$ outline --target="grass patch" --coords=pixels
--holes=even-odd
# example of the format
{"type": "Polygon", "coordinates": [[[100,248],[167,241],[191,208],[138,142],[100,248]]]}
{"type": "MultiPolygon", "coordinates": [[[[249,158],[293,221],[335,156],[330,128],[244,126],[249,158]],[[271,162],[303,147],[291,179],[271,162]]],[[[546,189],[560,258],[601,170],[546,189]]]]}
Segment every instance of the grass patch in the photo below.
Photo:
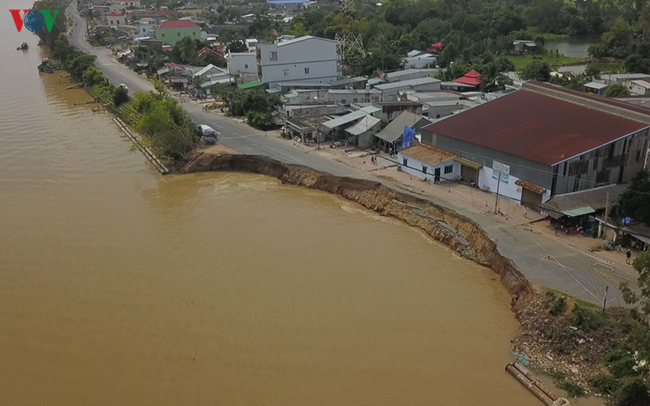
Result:
{"type": "Polygon", "coordinates": [[[564,373],[553,369],[543,372],[553,379],[554,382],[557,387],[558,388],[565,391],[568,396],[576,398],[585,396],[585,390],[581,386],[576,384],[568,379],[567,378],[564,373]]]}
{"type": "Polygon", "coordinates": [[[612,376],[603,374],[599,374],[591,380],[592,386],[596,389],[602,394],[612,394],[621,386],[618,380],[612,376]]]}
{"type": "Polygon", "coordinates": [[[549,41],[569,38],[569,36],[565,34],[556,34],[544,32],[533,26],[529,26],[526,31],[534,38],[538,37],[542,37],[546,40],[544,41],[549,41]]]}
{"type": "Polygon", "coordinates": [[[558,67],[571,64],[573,65],[578,64],[586,64],[589,60],[589,58],[581,58],[569,57],[561,54],[558,56],[554,53],[550,53],[544,56],[532,55],[508,56],[508,58],[515,66],[516,70],[520,70],[536,61],[548,63],[552,67],[558,67]]]}

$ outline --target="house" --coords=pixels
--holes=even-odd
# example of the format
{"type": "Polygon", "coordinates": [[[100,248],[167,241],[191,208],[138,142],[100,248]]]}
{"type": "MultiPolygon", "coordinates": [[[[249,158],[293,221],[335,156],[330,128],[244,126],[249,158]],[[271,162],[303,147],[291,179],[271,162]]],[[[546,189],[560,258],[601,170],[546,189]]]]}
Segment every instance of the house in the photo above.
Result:
{"type": "Polygon", "coordinates": [[[374,87],[376,89],[382,92],[382,101],[398,101],[401,97],[401,93],[410,91],[415,92],[429,90],[441,90],[440,80],[430,77],[426,77],[424,78],[407,80],[391,83],[381,84],[374,87]]]}
{"type": "Polygon", "coordinates": [[[517,40],[513,41],[513,53],[520,54],[528,52],[534,53],[537,49],[537,46],[535,42],[531,40],[517,40]]]}
{"type": "Polygon", "coordinates": [[[478,175],[478,187],[496,193],[498,183],[501,195],[531,207],[538,207],[553,196],[610,184],[627,182],[643,167],[648,148],[648,133],[650,125],[650,110],[616,101],[568,90],[558,86],[531,81],[526,83],[524,88],[458,114],[440,120],[422,129],[422,142],[450,152],[481,166],[478,175]]]}
{"type": "Polygon", "coordinates": [[[189,37],[193,39],[201,39],[201,30],[195,23],[189,20],[171,20],[162,23],[155,31],[155,38],[173,46],[183,37],[189,37]]]}
{"type": "Polygon", "coordinates": [[[390,150],[395,151],[403,147],[403,142],[402,138],[405,127],[410,128],[416,132],[416,134],[420,133],[423,127],[431,123],[431,122],[422,116],[411,112],[407,110],[404,110],[382,130],[375,134],[377,143],[380,149],[386,151],[390,150]]]}
{"type": "Polygon", "coordinates": [[[352,78],[342,79],[331,83],[329,87],[331,89],[366,89],[368,82],[368,78],[360,76],[361,77],[356,77],[352,78]]]}
{"type": "Polygon", "coordinates": [[[601,75],[601,80],[608,84],[623,84],[630,88],[632,80],[643,80],[650,81],[650,74],[636,73],[629,73],[627,74],[605,74],[601,75]]]}
{"type": "Polygon", "coordinates": [[[139,20],[138,25],[139,32],[136,36],[136,38],[148,37],[152,38],[155,34],[156,24],[154,18],[143,18],[139,20]]]}
{"type": "Polygon", "coordinates": [[[402,59],[402,66],[406,69],[410,69],[429,68],[435,66],[437,61],[437,56],[431,53],[414,50],[408,53],[406,58],[402,59]]]}
{"type": "Polygon", "coordinates": [[[228,70],[232,75],[255,74],[257,73],[257,61],[255,53],[237,53],[229,52],[226,54],[226,58],[228,70]]]}
{"type": "Polygon", "coordinates": [[[391,72],[386,74],[385,78],[387,82],[394,82],[425,78],[426,77],[432,77],[438,73],[439,73],[439,69],[406,69],[406,70],[391,72]]]}
{"type": "Polygon", "coordinates": [[[475,106],[477,104],[468,101],[466,96],[458,92],[440,90],[442,91],[422,92],[412,93],[407,95],[407,99],[413,101],[418,102],[423,104],[423,109],[422,114],[432,118],[439,118],[454,114],[468,108],[475,106]]]}
{"type": "Polygon", "coordinates": [[[372,115],[375,110],[370,105],[370,108],[365,108],[351,112],[347,114],[325,121],[322,123],[324,131],[328,131],[332,138],[337,139],[346,138],[351,141],[353,141],[355,135],[351,135],[345,132],[346,129],[354,125],[368,115],[372,115]]]}
{"type": "Polygon", "coordinates": [[[329,102],[335,102],[344,105],[348,105],[353,103],[366,102],[377,102],[381,100],[382,93],[375,89],[360,90],[352,89],[345,90],[341,89],[327,89],[325,95],[326,100],[329,102]]]}
{"type": "Polygon", "coordinates": [[[453,82],[470,86],[474,86],[472,87],[477,88],[481,85],[481,80],[479,79],[481,75],[477,71],[473,70],[472,70],[460,78],[458,78],[453,80],[453,82]]]}
{"type": "Polygon", "coordinates": [[[245,40],[245,44],[247,48],[249,53],[255,53],[258,43],[259,43],[257,39],[251,38],[253,39],[247,39],[245,40]]]}
{"type": "Polygon", "coordinates": [[[258,44],[256,53],[258,64],[258,73],[261,81],[270,87],[282,87],[286,82],[301,83],[329,84],[340,79],[340,58],[337,52],[337,41],[310,36],[304,36],[292,40],[284,41],[274,44],[258,44]]]}
{"type": "Polygon", "coordinates": [[[649,82],[645,80],[632,80],[631,83],[630,90],[632,94],[645,96],[646,95],[650,95],[650,82],[649,82]]]}
{"type": "Polygon", "coordinates": [[[604,83],[593,81],[584,85],[585,89],[587,92],[603,96],[605,92],[609,85],[604,83]]]}
{"type": "Polygon", "coordinates": [[[108,25],[117,27],[118,26],[122,26],[126,25],[126,16],[121,14],[122,13],[111,13],[107,14],[106,19],[108,25]]]}
{"type": "Polygon", "coordinates": [[[398,163],[403,171],[419,178],[426,178],[429,182],[454,181],[461,176],[461,164],[455,160],[456,156],[446,151],[423,144],[416,144],[398,151],[398,163]]]}
{"type": "Polygon", "coordinates": [[[361,148],[369,148],[372,144],[375,132],[378,131],[381,125],[381,119],[368,115],[364,116],[352,126],[345,129],[345,132],[353,137],[353,143],[358,145],[361,148]]]}
{"type": "Polygon", "coordinates": [[[408,101],[379,102],[373,103],[382,110],[375,115],[378,117],[386,124],[390,123],[400,115],[404,111],[409,111],[414,114],[422,115],[423,103],[408,101]]]}

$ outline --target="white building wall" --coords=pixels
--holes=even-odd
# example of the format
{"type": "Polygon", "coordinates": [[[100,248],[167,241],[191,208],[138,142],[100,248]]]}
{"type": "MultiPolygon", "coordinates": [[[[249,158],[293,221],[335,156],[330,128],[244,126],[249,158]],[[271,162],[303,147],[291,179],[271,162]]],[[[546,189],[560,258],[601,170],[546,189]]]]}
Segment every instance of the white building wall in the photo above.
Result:
{"type": "Polygon", "coordinates": [[[415,57],[413,58],[405,58],[403,63],[404,69],[416,69],[427,68],[436,66],[437,58],[433,57],[415,57]]]}
{"type": "Polygon", "coordinates": [[[382,91],[382,97],[383,101],[397,101],[400,93],[408,90],[412,90],[414,92],[418,92],[432,90],[441,90],[441,82],[437,81],[439,82],[425,83],[425,84],[400,87],[396,88],[386,89],[382,91]]]}
{"type": "MultiPolygon", "coordinates": [[[[500,196],[506,197],[518,203],[521,201],[522,193],[522,188],[514,183],[520,178],[512,176],[508,176],[508,179],[504,181],[502,177],[498,192],[500,196]]],[[[479,178],[478,187],[491,193],[497,193],[497,179],[492,176],[495,176],[491,167],[483,166],[479,171],[479,178]]]]}
{"type": "Polygon", "coordinates": [[[274,44],[258,44],[258,51],[260,56],[259,61],[261,68],[261,82],[281,85],[282,82],[293,82],[300,81],[318,83],[330,83],[340,79],[340,60],[336,50],[336,41],[314,37],[302,40],[298,39],[274,44]]]}
{"type": "Polygon", "coordinates": [[[425,177],[428,181],[433,182],[435,175],[435,169],[440,168],[440,181],[443,182],[449,180],[454,180],[461,176],[461,164],[453,160],[447,161],[434,166],[424,163],[413,158],[408,157],[398,152],[398,161],[402,171],[418,178],[422,178],[425,177]],[[452,172],[447,174],[443,173],[446,166],[453,166],[452,172]],[[423,172],[423,167],[426,167],[426,176],[423,172]],[[404,165],[404,159],[407,159],[407,165],[404,165]]]}
{"type": "Polygon", "coordinates": [[[246,74],[253,74],[257,73],[257,64],[256,55],[253,53],[228,53],[226,56],[228,69],[229,73],[233,75],[246,74]]]}
{"type": "Polygon", "coordinates": [[[121,26],[126,25],[126,16],[121,15],[119,16],[115,16],[108,15],[106,16],[107,24],[109,25],[114,26],[123,25],[121,26]]]}

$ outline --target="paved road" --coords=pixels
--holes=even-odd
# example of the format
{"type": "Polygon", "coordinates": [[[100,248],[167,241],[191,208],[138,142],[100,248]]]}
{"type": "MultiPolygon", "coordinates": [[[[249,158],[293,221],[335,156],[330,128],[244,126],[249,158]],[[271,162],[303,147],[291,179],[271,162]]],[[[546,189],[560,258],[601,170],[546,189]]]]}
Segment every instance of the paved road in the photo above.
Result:
{"type": "MultiPolygon", "coordinates": [[[[498,244],[500,252],[507,257],[512,259],[525,276],[534,283],[556,289],[593,303],[601,303],[604,296],[605,287],[609,286],[609,304],[622,304],[617,287],[620,280],[634,280],[632,268],[616,269],[614,273],[602,267],[594,267],[595,257],[563,244],[560,236],[556,239],[533,233],[522,227],[509,226],[486,215],[467,211],[431,197],[426,197],[435,203],[452,209],[480,224],[498,244]]],[[[204,111],[196,104],[187,102],[183,105],[197,124],[207,124],[222,132],[222,144],[243,153],[265,155],[287,163],[303,165],[336,175],[370,179],[382,182],[388,186],[405,190],[392,182],[374,176],[315,153],[307,153],[290,142],[267,137],[261,132],[228,118],[204,111]]],[[[106,48],[94,48],[84,40],[86,21],[77,14],[75,1],[66,11],[74,22],[70,40],[84,51],[97,56],[96,64],[113,84],[126,84],[131,92],[153,90],[152,84],[111,58],[106,48]]]]}
{"type": "MultiPolygon", "coordinates": [[[[264,133],[232,119],[209,112],[203,111],[201,107],[191,102],[187,102],[182,104],[195,123],[209,125],[222,133],[221,144],[245,154],[255,154],[268,156],[286,163],[303,165],[322,171],[341,176],[349,176],[361,178],[371,178],[368,174],[314,153],[306,153],[302,150],[293,146],[290,141],[286,141],[265,137],[264,133]]],[[[86,21],[76,12],[76,1],[66,10],[74,22],[70,37],[70,41],[84,51],[97,56],[96,65],[113,84],[124,84],[128,86],[130,92],[154,90],[153,84],[113,59],[109,51],[104,47],[93,47],[85,41],[86,21]]]]}

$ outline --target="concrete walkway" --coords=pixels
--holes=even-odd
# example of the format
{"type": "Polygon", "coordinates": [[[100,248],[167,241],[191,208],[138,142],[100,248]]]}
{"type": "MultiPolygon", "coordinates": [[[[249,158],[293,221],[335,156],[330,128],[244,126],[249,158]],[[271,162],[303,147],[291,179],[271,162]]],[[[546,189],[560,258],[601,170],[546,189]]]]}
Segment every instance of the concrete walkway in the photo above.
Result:
{"type": "MultiPolygon", "coordinates": [[[[336,149],[324,148],[320,150],[291,141],[280,139],[275,131],[266,133],[256,130],[241,122],[218,113],[203,110],[201,106],[193,102],[185,102],[181,104],[196,123],[210,125],[222,133],[222,143],[224,147],[246,154],[265,155],[286,163],[302,165],[335,175],[369,179],[381,182],[387,186],[409,192],[456,211],[481,225],[492,239],[496,241],[502,254],[513,260],[523,274],[533,283],[561,291],[593,303],[603,303],[605,288],[609,286],[608,305],[623,305],[617,283],[624,280],[635,281],[636,275],[630,266],[614,262],[611,269],[598,265],[600,253],[594,254],[569,242],[574,238],[586,238],[581,236],[566,237],[550,235],[537,226],[528,225],[530,219],[523,218],[523,208],[504,199],[500,202],[502,210],[507,216],[493,214],[494,197],[482,191],[464,186],[432,185],[418,180],[404,173],[397,172],[395,167],[382,169],[370,164],[370,159],[362,157],[350,158],[336,149]]],[[[75,1],[67,10],[74,23],[71,41],[85,51],[98,57],[96,64],[113,84],[125,83],[131,92],[154,90],[151,83],[115,60],[106,48],[94,48],[85,41],[85,20],[77,14],[75,1]]],[[[535,214],[529,213],[529,218],[534,218],[535,214]]],[[[391,161],[379,161],[390,165],[391,161]]]]}

